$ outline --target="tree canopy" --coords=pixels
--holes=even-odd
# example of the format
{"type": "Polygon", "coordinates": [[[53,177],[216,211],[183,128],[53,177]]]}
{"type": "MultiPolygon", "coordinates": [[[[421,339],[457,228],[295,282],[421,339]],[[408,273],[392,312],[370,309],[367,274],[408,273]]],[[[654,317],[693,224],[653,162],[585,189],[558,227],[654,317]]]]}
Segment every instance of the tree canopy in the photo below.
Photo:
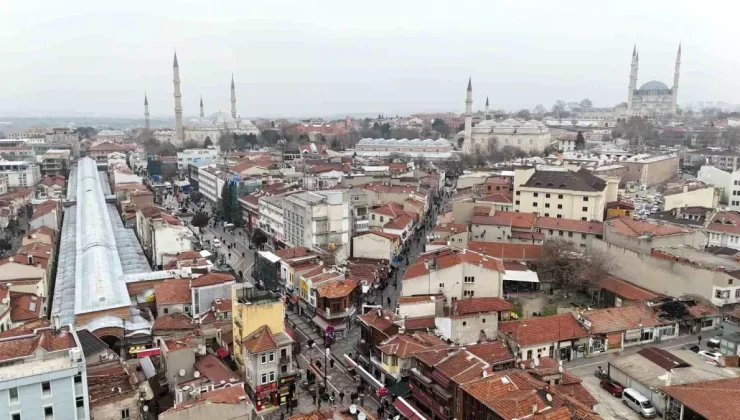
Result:
{"type": "Polygon", "coordinates": [[[205,139],[203,146],[206,148],[213,145],[213,143],[210,137],[208,135],[205,139]]]}
{"type": "Polygon", "coordinates": [[[584,150],[585,148],[585,138],[582,132],[580,130],[577,134],[575,145],[575,149],[578,150],[584,150]]]}
{"type": "Polygon", "coordinates": [[[448,138],[451,131],[449,126],[443,119],[435,118],[431,125],[433,130],[435,130],[441,137],[448,138]]]}
{"type": "Polygon", "coordinates": [[[207,226],[209,219],[208,215],[205,212],[199,211],[192,217],[191,222],[193,226],[201,228],[207,226]]]}

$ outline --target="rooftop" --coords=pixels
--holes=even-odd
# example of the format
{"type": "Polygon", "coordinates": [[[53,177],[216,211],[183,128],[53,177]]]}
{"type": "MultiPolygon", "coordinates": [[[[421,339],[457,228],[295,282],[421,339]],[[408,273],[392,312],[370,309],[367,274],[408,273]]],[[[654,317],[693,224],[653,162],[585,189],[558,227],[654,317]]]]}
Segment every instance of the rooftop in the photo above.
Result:
{"type": "Polygon", "coordinates": [[[721,420],[734,418],[740,410],[740,378],[731,378],[714,380],[681,385],[662,386],[661,391],[678,400],[697,414],[708,420],[721,420]]]}
{"type": "Polygon", "coordinates": [[[606,226],[609,226],[613,232],[618,233],[622,235],[639,238],[649,238],[692,233],[691,230],[668,224],[661,224],[645,221],[639,221],[626,217],[617,217],[605,221],[606,226]]]}
{"type": "Polygon", "coordinates": [[[534,188],[551,189],[567,190],[589,192],[603,191],[606,187],[606,181],[590,173],[589,171],[582,169],[577,172],[569,171],[551,171],[547,170],[541,171],[536,171],[522,187],[534,188]]]}
{"type": "Polygon", "coordinates": [[[609,291],[626,300],[641,301],[648,301],[659,297],[658,294],[637,286],[631,283],[613,276],[609,275],[601,283],[601,288],[609,291]]]}
{"type": "Polygon", "coordinates": [[[643,305],[636,305],[632,306],[626,306],[593,310],[584,312],[580,315],[591,333],[598,334],[623,331],[668,324],[669,323],[660,320],[651,309],[643,305]]]}
{"type": "Polygon", "coordinates": [[[734,276],[740,276],[740,263],[731,258],[720,255],[716,255],[705,251],[699,250],[687,245],[680,246],[653,248],[650,254],[654,257],[674,261],[691,265],[708,270],[719,270],[734,276]]]}
{"type": "Polygon", "coordinates": [[[506,261],[526,261],[539,260],[542,250],[542,245],[527,244],[503,243],[490,242],[468,241],[468,249],[487,255],[499,258],[506,261]]]}
{"type": "Polygon", "coordinates": [[[522,346],[561,341],[584,337],[590,335],[570,312],[565,314],[556,315],[545,317],[539,317],[523,320],[503,322],[499,323],[499,330],[509,336],[509,338],[515,341],[522,346]]]}
{"type": "Polygon", "coordinates": [[[546,229],[567,231],[600,235],[603,233],[603,223],[596,221],[586,221],[547,217],[538,217],[535,223],[535,227],[542,229],[546,229]]]}

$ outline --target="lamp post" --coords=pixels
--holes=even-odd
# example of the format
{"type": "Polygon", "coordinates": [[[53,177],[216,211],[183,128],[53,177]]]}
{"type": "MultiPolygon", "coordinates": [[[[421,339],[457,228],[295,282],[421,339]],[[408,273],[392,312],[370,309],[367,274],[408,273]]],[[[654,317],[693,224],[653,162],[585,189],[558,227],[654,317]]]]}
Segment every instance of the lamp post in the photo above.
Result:
{"type": "Polygon", "coordinates": [[[330,353],[330,349],[328,346],[325,350],[325,352],[326,358],[324,366],[324,389],[327,394],[328,394],[328,368],[330,353]]]}

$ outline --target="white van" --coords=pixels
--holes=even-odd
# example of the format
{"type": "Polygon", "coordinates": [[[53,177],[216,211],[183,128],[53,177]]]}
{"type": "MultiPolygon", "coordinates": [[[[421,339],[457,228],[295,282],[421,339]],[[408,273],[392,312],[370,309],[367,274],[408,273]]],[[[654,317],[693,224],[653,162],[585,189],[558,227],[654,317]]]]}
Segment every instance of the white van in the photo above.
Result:
{"type": "Polygon", "coordinates": [[[632,388],[623,389],[622,402],[645,418],[654,418],[657,414],[655,407],[651,404],[650,400],[632,388]]]}

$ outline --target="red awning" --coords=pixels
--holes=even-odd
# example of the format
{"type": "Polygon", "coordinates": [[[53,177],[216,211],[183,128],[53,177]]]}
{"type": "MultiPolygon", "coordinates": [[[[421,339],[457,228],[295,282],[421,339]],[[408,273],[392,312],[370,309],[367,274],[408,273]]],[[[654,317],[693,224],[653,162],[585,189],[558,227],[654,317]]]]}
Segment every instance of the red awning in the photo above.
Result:
{"type": "Polygon", "coordinates": [[[228,350],[222,347],[219,347],[216,352],[217,352],[218,356],[222,358],[222,359],[227,357],[229,354],[228,350]]]}
{"type": "Polygon", "coordinates": [[[153,349],[149,349],[141,350],[137,352],[136,353],[137,358],[143,358],[149,356],[156,356],[160,354],[160,348],[151,348],[153,349]]]}
{"type": "Polygon", "coordinates": [[[406,419],[413,420],[428,420],[424,417],[419,417],[408,405],[403,398],[398,398],[394,403],[394,405],[401,415],[403,415],[406,419]]]}
{"type": "Polygon", "coordinates": [[[291,295],[293,296],[290,296],[290,302],[294,304],[297,304],[299,300],[299,297],[295,295],[291,295]]]}

